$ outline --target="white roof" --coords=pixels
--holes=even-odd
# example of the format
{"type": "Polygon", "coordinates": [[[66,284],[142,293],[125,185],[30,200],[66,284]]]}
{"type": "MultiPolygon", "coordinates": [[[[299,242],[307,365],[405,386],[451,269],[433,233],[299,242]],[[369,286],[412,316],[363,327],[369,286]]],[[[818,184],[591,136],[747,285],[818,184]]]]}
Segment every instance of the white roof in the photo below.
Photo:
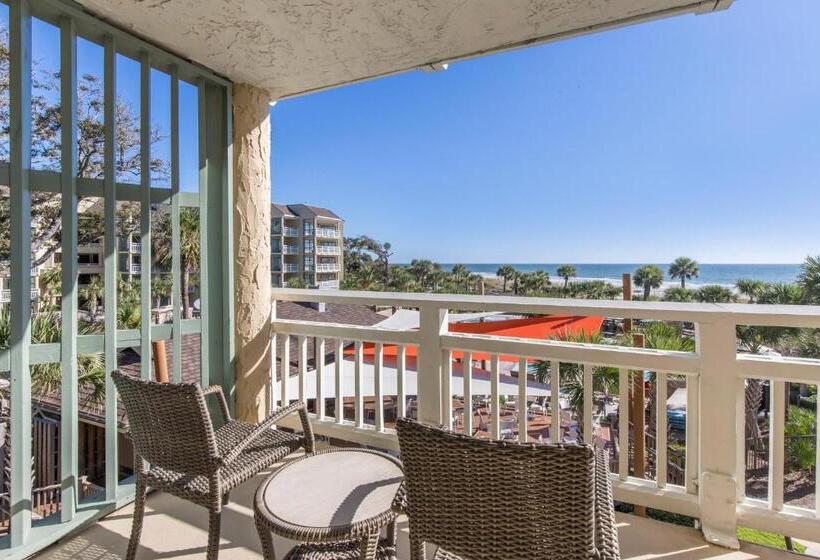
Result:
{"type": "MultiPolygon", "coordinates": [[[[378,327],[393,330],[409,330],[418,329],[420,325],[420,316],[418,310],[400,308],[394,314],[377,324],[378,327]]],[[[473,313],[450,313],[448,317],[449,323],[456,323],[468,321],[476,321],[482,318],[487,318],[496,317],[503,314],[497,312],[477,312],[473,313]]]]}

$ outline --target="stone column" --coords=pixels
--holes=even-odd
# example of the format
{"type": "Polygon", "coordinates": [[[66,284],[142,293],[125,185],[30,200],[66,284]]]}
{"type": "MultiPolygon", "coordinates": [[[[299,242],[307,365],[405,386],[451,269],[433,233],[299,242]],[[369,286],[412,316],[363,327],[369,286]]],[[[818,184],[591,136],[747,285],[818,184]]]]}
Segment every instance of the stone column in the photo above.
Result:
{"type": "Polygon", "coordinates": [[[245,84],[235,84],[233,88],[233,163],[235,290],[236,363],[235,368],[235,416],[243,421],[256,422],[263,419],[267,410],[270,381],[271,299],[272,295],[270,230],[271,226],[270,148],[271,131],[269,113],[270,98],[264,90],[245,84]]]}

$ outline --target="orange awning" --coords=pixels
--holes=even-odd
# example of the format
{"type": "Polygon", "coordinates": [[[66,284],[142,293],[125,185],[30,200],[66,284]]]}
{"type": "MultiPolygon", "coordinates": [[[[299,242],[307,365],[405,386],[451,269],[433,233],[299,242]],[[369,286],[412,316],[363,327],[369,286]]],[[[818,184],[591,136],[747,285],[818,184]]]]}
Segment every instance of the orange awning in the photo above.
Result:
{"type": "MultiPolygon", "coordinates": [[[[449,332],[458,333],[477,334],[538,340],[544,340],[557,337],[569,333],[577,334],[581,332],[591,334],[600,332],[604,317],[556,316],[541,316],[529,318],[494,321],[459,323],[449,323],[449,332]]],[[[375,343],[363,343],[363,356],[372,358],[375,354],[375,343]]],[[[384,357],[395,357],[397,353],[397,345],[384,345],[384,357]]],[[[490,360],[490,355],[486,353],[474,352],[473,360],[490,360]]],[[[417,357],[417,348],[409,345],[406,349],[406,357],[417,357]]],[[[511,356],[500,356],[501,361],[518,361],[519,357],[511,356]]],[[[463,357],[463,352],[453,351],[453,359],[459,359],[463,357]]],[[[354,351],[351,347],[345,350],[345,355],[353,355],[354,351]]]]}

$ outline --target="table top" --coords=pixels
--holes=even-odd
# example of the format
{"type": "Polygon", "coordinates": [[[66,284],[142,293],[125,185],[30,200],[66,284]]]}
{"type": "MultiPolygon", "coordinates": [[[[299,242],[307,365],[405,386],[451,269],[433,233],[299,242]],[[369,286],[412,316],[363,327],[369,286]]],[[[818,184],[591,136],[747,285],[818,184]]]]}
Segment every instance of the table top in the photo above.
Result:
{"type": "Polygon", "coordinates": [[[271,474],[258,489],[255,503],[256,511],[273,529],[280,528],[287,533],[297,533],[301,530],[337,533],[354,530],[364,525],[385,524],[394,517],[391,507],[403,478],[401,463],[391,456],[370,450],[358,449],[333,449],[294,460],[271,474]]]}

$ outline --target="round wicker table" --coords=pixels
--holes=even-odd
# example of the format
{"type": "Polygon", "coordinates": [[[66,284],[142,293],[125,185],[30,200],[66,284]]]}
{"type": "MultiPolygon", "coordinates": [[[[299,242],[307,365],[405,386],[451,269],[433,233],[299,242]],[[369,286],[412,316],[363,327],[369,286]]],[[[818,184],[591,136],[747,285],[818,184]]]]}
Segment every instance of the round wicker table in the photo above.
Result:
{"type": "Polygon", "coordinates": [[[308,559],[312,560],[395,559],[395,520],[394,501],[403,479],[402,463],[389,455],[365,449],[333,449],[297,459],[274,472],[258,488],[254,502],[255,522],[262,545],[265,560],[276,560],[272,534],[300,542],[284,558],[285,560],[308,559]],[[381,531],[387,529],[387,538],[380,538],[381,531]]]}

